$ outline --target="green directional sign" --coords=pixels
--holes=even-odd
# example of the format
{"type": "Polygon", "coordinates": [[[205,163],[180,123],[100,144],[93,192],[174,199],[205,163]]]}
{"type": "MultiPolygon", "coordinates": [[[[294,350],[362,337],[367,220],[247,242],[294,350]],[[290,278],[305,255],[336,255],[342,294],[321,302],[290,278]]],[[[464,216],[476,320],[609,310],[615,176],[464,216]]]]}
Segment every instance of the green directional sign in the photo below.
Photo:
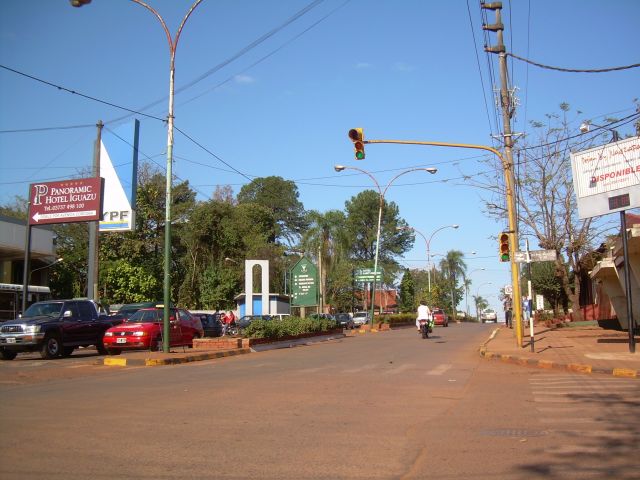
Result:
{"type": "Polygon", "coordinates": [[[382,272],[380,267],[376,273],[373,268],[366,268],[362,269],[355,270],[354,275],[354,280],[360,283],[377,281],[375,282],[381,282],[382,278],[382,272]]]}
{"type": "Polygon", "coordinates": [[[291,283],[291,306],[311,306],[318,305],[318,272],[316,266],[309,260],[303,256],[293,267],[290,271],[291,283]]]}

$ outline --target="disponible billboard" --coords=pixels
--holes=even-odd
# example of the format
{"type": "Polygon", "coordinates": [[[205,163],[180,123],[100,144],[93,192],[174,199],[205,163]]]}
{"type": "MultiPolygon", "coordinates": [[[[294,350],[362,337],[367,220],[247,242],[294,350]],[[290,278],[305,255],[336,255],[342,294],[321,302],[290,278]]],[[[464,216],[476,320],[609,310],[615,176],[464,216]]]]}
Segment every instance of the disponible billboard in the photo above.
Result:
{"type": "Polygon", "coordinates": [[[139,120],[133,122],[114,130],[104,129],[101,136],[100,155],[100,176],[105,179],[105,192],[102,218],[99,225],[100,231],[130,231],[135,230],[135,218],[138,160],[139,120]]]}
{"type": "Polygon", "coordinates": [[[30,185],[29,200],[29,225],[36,225],[96,221],[100,219],[102,208],[102,195],[103,183],[100,177],[76,179],[62,181],[37,183],[30,185]]]}
{"type": "Polygon", "coordinates": [[[577,198],[579,217],[583,219],[632,208],[640,207],[640,137],[636,136],[579,152],[571,153],[571,158],[574,188],[577,198]]]}

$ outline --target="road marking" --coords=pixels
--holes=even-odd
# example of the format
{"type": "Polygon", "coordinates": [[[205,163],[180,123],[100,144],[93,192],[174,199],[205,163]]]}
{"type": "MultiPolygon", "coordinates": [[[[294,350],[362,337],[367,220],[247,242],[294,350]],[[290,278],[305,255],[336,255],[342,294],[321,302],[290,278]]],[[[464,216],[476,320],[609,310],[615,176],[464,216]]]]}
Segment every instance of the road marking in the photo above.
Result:
{"type": "Polygon", "coordinates": [[[445,373],[447,371],[452,368],[453,364],[442,364],[438,366],[427,372],[426,371],[426,375],[441,375],[445,373]]]}
{"type": "Polygon", "coordinates": [[[393,375],[404,372],[404,371],[412,369],[416,367],[418,365],[414,364],[404,364],[399,367],[389,370],[384,372],[385,375],[393,375]]]}
{"type": "Polygon", "coordinates": [[[375,364],[367,364],[369,365],[364,365],[358,368],[344,370],[345,373],[359,373],[363,371],[375,369],[379,367],[375,364]]]}

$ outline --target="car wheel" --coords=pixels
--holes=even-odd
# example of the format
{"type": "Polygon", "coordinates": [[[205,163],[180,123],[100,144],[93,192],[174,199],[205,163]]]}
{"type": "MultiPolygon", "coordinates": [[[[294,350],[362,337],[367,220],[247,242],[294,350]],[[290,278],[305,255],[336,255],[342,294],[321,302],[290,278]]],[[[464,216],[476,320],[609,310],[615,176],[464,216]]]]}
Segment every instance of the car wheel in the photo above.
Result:
{"type": "Polygon", "coordinates": [[[17,352],[11,350],[3,349],[5,348],[0,348],[0,357],[4,360],[13,360],[17,356],[17,352]]]}
{"type": "Polygon", "coordinates": [[[150,346],[150,350],[153,351],[160,351],[163,349],[163,345],[162,338],[159,336],[154,339],[151,340],[150,346]]]}
{"type": "Polygon", "coordinates": [[[102,355],[106,355],[107,354],[107,350],[105,346],[104,347],[104,342],[102,337],[100,337],[95,346],[97,346],[96,347],[98,354],[102,355]]]}
{"type": "Polygon", "coordinates": [[[121,350],[119,349],[106,349],[106,353],[109,355],[119,355],[121,354],[121,350]]]}
{"type": "Polygon", "coordinates": [[[63,351],[62,356],[64,357],[68,357],[72,354],[75,349],[75,347],[71,346],[67,347],[63,347],[63,351]]]}
{"type": "Polygon", "coordinates": [[[52,359],[61,356],[62,352],[62,347],[60,339],[57,334],[51,334],[46,336],[40,350],[41,357],[44,359],[52,359]]]}

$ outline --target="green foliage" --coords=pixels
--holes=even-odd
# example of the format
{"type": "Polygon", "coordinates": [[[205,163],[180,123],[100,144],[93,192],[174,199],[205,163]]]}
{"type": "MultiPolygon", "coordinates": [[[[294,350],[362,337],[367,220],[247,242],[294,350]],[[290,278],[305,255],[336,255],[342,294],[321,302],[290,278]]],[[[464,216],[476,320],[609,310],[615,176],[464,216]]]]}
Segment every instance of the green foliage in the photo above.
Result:
{"type": "Polygon", "coordinates": [[[273,235],[268,241],[272,242],[282,239],[292,244],[302,233],[306,226],[306,219],[303,205],[299,200],[299,194],[298,189],[294,182],[278,176],[255,178],[251,183],[242,187],[237,198],[240,204],[252,203],[267,208],[271,213],[274,224],[273,235]]]}
{"type": "Polygon", "coordinates": [[[412,275],[410,269],[405,269],[400,285],[400,292],[398,308],[403,313],[413,312],[416,308],[415,288],[412,275]]]}
{"type": "Polygon", "coordinates": [[[416,313],[400,313],[402,314],[384,315],[376,316],[376,322],[380,322],[389,324],[391,326],[398,325],[415,324],[417,315],[416,313]]]}
{"type": "Polygon", "coordinates": [[[100,272],[102,291],[104,292],[102,298],[106,303],[134,303],[148,301],[157,297],[157,292],[159,288],[159,282],[155,277],[145,270],[144,266],[131,265],[127,259],[124,259],[104,265],[100,272]]]}
{"type": "Polygon", "coordinates": [[[332,320],[290,317],[283,320],[258,320],[254,321],[242,331],[243,336],[250,338],[262,338],[275,339],[309,333],[326,332],[336,328],[336,322],[332,320]]]}

